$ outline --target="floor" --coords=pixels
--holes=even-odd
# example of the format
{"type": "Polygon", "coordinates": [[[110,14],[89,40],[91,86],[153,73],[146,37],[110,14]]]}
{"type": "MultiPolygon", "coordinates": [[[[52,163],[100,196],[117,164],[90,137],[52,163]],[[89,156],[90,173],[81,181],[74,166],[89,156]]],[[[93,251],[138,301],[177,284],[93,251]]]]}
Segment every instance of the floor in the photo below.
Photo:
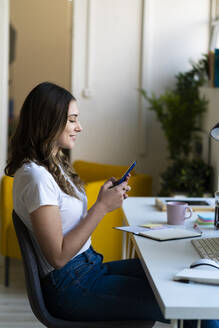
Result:
{"type": "Polygon", "coordinates": [[[11,260],[10,273],[10,283],[9,287],[4,287],[4,267],[1,263],[0,268],[0,328],[40,328],[45,327],[37,320],[33,314],[28,301],[25,288],[23,267],[22,266],[21,261],[15,260],[11,260]]]}

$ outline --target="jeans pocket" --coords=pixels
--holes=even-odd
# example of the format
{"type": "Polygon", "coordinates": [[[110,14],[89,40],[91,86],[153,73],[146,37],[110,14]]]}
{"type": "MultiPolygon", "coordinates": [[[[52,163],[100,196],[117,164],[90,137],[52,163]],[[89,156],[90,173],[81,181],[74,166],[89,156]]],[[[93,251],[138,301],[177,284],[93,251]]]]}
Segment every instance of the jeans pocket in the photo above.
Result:
{"type": "Polygon", "coordinates": [[[58,270],[54,270],[51,274],[51,279],[56,290],[60,291],[64,291],[75,279],[76,278],[74,273],[73,270],[72,271],[70,267],[66,267],[66,266],[58,270]]]}
{"type": "Polygon", "coordinates": [[[90,263],[86,262],[84,263],[82,263],[73,268],[74,272],[75,275],[77,279],[82,279],[80,278],[84,277],[91,269],[92,271],[93,263],[90,263]]]}

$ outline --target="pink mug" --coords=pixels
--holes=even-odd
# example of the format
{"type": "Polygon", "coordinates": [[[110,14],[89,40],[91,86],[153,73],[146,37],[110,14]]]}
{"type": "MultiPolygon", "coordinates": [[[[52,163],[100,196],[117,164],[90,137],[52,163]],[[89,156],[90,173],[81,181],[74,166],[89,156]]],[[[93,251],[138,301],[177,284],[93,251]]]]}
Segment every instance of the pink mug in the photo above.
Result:
{"type": "Polygon", "coordinates": [[[171,225],[180,225],[184,224],[185,219],[188,219],[192,217],[193,212],[186,202],[177,202],[171,201],[173,202],[167,202],[167,223],[171,225]],[[188,216],[187,214],[188,212],[188,216]]]}

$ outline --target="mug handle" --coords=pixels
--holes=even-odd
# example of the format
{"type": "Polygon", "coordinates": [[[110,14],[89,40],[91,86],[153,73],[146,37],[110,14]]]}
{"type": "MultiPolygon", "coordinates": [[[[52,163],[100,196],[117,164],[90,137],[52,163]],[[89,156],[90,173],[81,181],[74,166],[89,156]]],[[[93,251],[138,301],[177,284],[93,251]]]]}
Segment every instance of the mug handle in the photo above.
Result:
{"type": "Polygon", "coordinates": [[[183,218],[187,219],[191,218],[193,214],[193,210],[188,206],[185,208],[185,217],[183,218]],[[187,209],[189,213],[188,212],[188,216],[186,216],[186,213],[187,209]]]}

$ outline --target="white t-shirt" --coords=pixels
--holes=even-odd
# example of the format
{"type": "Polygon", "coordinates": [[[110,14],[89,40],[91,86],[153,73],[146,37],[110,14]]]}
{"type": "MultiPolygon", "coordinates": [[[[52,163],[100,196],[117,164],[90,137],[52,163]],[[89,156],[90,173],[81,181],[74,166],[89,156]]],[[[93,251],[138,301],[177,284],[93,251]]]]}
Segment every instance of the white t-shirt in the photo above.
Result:
{"type": "MultiPolygon", "coordinates": [[[[83,219],[87,212],[87,199],[85,194],[81,192],[72,184],[76,192],[80,198],[80,200],[67,194],[62,191],[51,174],[43,167],[33,162],[29,163],[26,163],[15,172],[13,187],[13,205],[15,211],[24,223],[28,229],[36,251],[39,263],[40,273],[42,277],[46,275],[54,269],[48,262],[42,252],[33,231],[30,215],[32,212],[41,206],[46,205],[55,205],[59,207],[62,225],[62,231],[64,235],[78,224],[79,221],[83,219]]],[[[91,238],[89,238],[80,250],[75,256],[76,256],[85,251],[90,247],[91,242],[91,238]]]]}

